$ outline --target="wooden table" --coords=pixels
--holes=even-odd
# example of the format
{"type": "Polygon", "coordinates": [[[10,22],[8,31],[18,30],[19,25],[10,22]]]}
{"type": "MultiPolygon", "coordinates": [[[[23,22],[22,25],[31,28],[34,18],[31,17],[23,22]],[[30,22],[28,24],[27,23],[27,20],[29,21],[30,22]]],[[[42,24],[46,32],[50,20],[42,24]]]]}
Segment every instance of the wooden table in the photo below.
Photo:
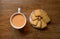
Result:
{"type": "Polygon", "coordinates": [[[0,39],[60,39],[60,0],[0,0],[0,39]],[[34,10],[36,10],[37,9],[42,9],[47,12],[51,19],[51,22],[46,29],[42,30],[39,30],[32,27],[29,22],[29,17],[30,13],[34,10]],[[22,29],[21,30],[17,30],[11,27],[9,20],[10,20],[10,16],[16,12],[17,12],[17,8],[20,7],[21,8],[21,12],[25,14],[27,18],[27,22],[26,26],[22,29]]]}

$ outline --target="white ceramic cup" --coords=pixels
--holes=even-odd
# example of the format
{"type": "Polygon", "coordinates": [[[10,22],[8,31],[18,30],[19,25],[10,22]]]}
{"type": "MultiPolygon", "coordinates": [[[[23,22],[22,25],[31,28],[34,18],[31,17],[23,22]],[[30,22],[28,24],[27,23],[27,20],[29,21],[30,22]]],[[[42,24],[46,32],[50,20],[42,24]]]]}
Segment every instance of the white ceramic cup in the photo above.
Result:
{"type": "Polygon", "coordinates": [[[10,23],[12,27],[16,29],[20,29],[24,27],[25,26],[27,21],[26,20],[26,16],[24,14],[20,12],[20,8],[18,8],[18,12],[14,13],[10,18],[10,23]],[[13,26],[12,19],[15,15],[17,15],[18,14],[22,15],[25,19],[24,18],[25,22],[22,26],[18,27],[14,25],[13,26]]]}

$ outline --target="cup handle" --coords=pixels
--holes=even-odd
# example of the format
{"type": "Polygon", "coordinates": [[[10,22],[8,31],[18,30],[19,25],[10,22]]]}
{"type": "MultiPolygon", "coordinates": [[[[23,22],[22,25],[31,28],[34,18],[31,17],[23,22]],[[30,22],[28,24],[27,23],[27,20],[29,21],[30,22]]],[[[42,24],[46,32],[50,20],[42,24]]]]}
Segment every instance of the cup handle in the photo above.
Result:
{"type": "Polygon", "coordinates": [[[18,8],[18,13],[21,13],[21,8],[18,8]]]}

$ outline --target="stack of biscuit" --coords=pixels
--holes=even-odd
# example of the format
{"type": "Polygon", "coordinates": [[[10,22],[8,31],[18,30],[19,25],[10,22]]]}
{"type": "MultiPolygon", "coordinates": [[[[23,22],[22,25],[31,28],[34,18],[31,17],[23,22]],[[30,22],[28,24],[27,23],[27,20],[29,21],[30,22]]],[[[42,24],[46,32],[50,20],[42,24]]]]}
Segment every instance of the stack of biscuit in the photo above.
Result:
{"type": "Polygon", "coordinates": [[[42,10],[38,9],[39,10],[34,10],[31,15],[31,20],[32,18],[31,23],[33,26],[33,27],[37,28],[41,28],[42,29],[46,27],[47,27],[47,23],[51,22],[50,21],[50,19],[46,12],[42,10]]]}

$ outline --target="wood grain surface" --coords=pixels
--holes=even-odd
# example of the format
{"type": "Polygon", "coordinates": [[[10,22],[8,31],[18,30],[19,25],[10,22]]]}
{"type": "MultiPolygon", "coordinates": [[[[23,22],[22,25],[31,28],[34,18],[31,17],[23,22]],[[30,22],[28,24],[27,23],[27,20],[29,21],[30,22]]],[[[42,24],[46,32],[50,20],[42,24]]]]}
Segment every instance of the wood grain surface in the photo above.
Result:
{"type": "Polygon", "coordinates": [[[60,39],[60,0],[0,0],[0,39],[60,39]],[[30,25],[29,20],[30,13],[34,10],[36,10],[37,9],[42,9],[47,12],[51,19],[51,22],[46,29],[42,30],[39,30],[34,28],[30,25]],[[17,30],[11,27],[9,20],[10,20],[10,16],[16,12],[17,12],[17,8],[20,7],[21,8],[21,12],[25,14],[27,18],[27,22],[26,26],[22,29],[21,30],[17,30]]]}

